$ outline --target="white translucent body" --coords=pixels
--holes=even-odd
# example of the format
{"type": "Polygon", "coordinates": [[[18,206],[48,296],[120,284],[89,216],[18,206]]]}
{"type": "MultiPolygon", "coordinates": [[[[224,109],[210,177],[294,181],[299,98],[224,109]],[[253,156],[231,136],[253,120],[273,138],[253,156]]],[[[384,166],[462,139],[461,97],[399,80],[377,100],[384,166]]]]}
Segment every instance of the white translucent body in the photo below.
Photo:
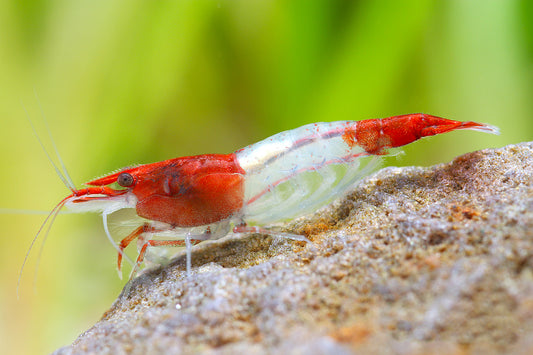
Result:
{"type": "Polygon", "coordinates": [[[343,193],[358,180],[368,174],[378,163],[377,157],[368,157],[364,150],[356,144],[348,144],[342,137],[348,127],[355,134],[356,121],[339,121],[327,123],[316,123],[303,126],[299,128],[279,133],[264,140],[237,151],[236,155],[239,163],[246,173],[245,177],[243,218],[247,223],[266,224],[293,218],[315,211],[343,193]]]}
{"type": "MultiPolygon", "coordinates": [[[[282,132],[235,152],[239,165],[245,170],[243,207],[225,220],[217,221],[209,225],[181,228],[161,222],[139,219],[138,223],[153,229],[140,235],[137,244],[139,249],[148,245],[149,241],[154,239],[171,240],[178,238],[184,239],[187,250],[187,274],[190,275],[191,265],[191,247],[193,242],[221,238],[231,230],[231,223],[236,224],[235,233],[258,233],[269,234],[301,241],[308,241],[305,236],[279,232],[267,227],[246,226],[247,223],[263,226],[297,217],[314,211],[343,194],[361,178],[365,176],[379,164],[380,156],[370,156],[355,139],[358,121],[339,121],[338,122],[309,124],[289,131],[282,132]]],[[[83,189],[77,190],[66,172],[56,149],[65,177],[46,152],[46,154],[61,178],[73,194],[63,199],[51,212],[39,230],[32,242],[30,250],[42,230],[48,231],[60,209],[64,206],[76,212],[102,212],[104,228],[107,236],[118,252],[134,265],[132,275],[136,273],[142,257],[134,264],[113,240],[108,227],[108,215],[122,209],[136,209],[137,198],[131,190],[119,194],[89,193],[83,189]]],[[[444,129],[441,133],[456,129],[469,129],[496,134],[500,133],[496,127],[488,125],[480,125],[473,122],[465,122],[460,126],[444,129]]],[[[150,253],[157,248],[149,248],[145,259],[158,261],[165,253],[150,253]]],[[[414,128],[406,116],[404,124],[407,130],[414,128]]],[[[374,143],[379,144],[378,148],[387,148],[385,143],[379,141],[374,143]]],[[[25,257],[20,276],[29,254],[29,250],[25,257]]],[[[105,191],[96,189],[91,191],[105,191]]]]}

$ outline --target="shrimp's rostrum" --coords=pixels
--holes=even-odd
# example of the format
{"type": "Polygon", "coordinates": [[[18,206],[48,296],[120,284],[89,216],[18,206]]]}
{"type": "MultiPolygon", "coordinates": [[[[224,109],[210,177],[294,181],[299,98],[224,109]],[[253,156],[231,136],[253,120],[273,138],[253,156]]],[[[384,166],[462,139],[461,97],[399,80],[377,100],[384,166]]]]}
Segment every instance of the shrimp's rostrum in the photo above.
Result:
{"type": "Polygon", "coordinates": [[[140,249],[133,273],[142,262],[147,247],[167,245],[188,245],[188,272],[190,268],[190,245],[204,240],[220,238],[229,232],[233,223],[235,233],[257,232],[278,235],[298,240],[307,240],[304,236],[275,232],[262,226],[296,217],[314,211],[342,194],[358,180],[375,168],[388,148],[400,147],[424,137],[461,129],[467,129],[498,134],[497,127],[474,122],[461,122],[424,114],[410,114],[380,119],[310,124],[278,134],[230,154],[210,154],[182,157],[125,169],[87,183],[89,187],[73,191],[56,206],[53,213],[64,206],[79,211],[91,211],[102,212],[106,232],[110,238],[106,216],[120,209],[131,208],[147,221],[122,240],[117,247],[119,252],[118,267],[120,271],[123,251],[133,240],[140,238],[140,249]],[[170,236],[167,240],[151,239],[156,234],[170,236]],[[122,189],[115,189],[108,186],[116,182],[122,189]]]}

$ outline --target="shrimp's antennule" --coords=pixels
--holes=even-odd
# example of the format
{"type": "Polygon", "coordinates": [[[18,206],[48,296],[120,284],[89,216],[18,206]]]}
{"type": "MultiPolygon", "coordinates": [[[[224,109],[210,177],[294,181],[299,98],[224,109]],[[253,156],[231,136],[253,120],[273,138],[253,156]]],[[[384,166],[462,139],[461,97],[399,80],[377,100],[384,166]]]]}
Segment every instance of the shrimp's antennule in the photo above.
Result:
{"type": "MultiPolygon", "coordinates": [[[[48,215],[40,227],[38,231],[34,237],[26,253],[18,276],[16,289],[17,297],[19,297],[19,292],[20,284],[22,277],[23,271],[27,261],[30,253],[36,241],[48,222],[48,227],[46,230],[45,237],[43,240],[43,245],[54,221],[61,208],[66,203],[68,199],[72,197],[70,194],[57,204],[48,215]]],[[[42,254],[42,245],[41,247],[39,257],[36,264],[36,269],[38,268],[40,257],[41,252],[42,254]]],[[[34,279],[34,285],[35,283],[35,277],[34,279]]]]}
{"type": "Polygon", "coordinates": [[[33,133],[40,145],[47,158],[53,167],[57,174],[65,185],[70,190],[74,193],[76,189],[70,177],[58,152],[49,128],[49,127],[43,114],[43,121],[44,121],[58,159],[63,169],[63,171],[56,165],[48,152],[45,147],[43,142],[38,134],[34,124],[30,117],[28,112],[21,100],[21,104],[25,112],[27,120],[30,124],[33,133]]]}
{"type": "Polygon", "coordinates": [[[40,109],[41,115],[57,158],[61,167],[61,169],[56,165],[43,143],[27,110],[22,101],[21,104],[25,112],[27,120],[30,124],[32,131],[43,151],[59,177],[65,185],[72,193],[57,204],[48,215],[33,239],[27,251],[20,270],[17,282],[16,292],[18,298],[19,294],[20,283],[22,278],[23,271],[31,251],[40,234],[48,223],[44,237],[40,247],[36,263],[36,269],[34,279],[34,286],[36,282],[37,272],[44,246],[51,227],[61,208],[67,201],[70,198],[78,192],[72,180],[60,155],[54,140],[39,99],[35,90],[34,93],[40,109]]]}
{"type": "MultiPolygon", "coordinates": [[[[63,181],[70,190],[74,192],[76,190],[75,185],[72,180],[58,150],[53,137],[50,129],[43,109],[41,103],[35,90],[34,92],[40,111],[43,120],[49,137],[55,153],[61,167],[61,169],[64,175],[63,175],[66,181],[67,182],[63,181]]],[[[48,153],[46,153],[50,160],[48,153]]],[[[34,133],[36,133],[34,128],[34,133]]],[[[50,162],[53,164],[53,161],[50,162]]],[[[42,142],[41,145],[42,147],[42,142]]]]}

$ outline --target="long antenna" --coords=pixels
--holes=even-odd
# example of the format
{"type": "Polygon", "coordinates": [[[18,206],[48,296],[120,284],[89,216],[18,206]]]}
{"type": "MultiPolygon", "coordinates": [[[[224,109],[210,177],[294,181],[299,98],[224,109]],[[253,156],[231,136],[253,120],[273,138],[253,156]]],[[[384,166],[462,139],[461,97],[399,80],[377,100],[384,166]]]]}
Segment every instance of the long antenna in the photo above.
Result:
{"type": "MultiPolygon", "coordinates": [[[[36,241],[46,225],[49,221],[52,223],[61,208],[65,203],[70,196],[66,197],[68,198],[63,199],[60,203],[56,205],[48,215],[45,220],[42,224],[32,241],[23,261],[19,274],[17,282],[16,292],[17,294],[17,299],[19,296],[19,292],[20,284],[22,277],[23,271],[27,261],[30,253],[36,241]]],[[[46,233],[48,233],[51,225],[50,223],[46,233]]]]}
{"type": "MultiPolygon", "coordinates": [[[[22,215],[20,214],[27,215],[47,215],[51,212],[48,210],[36,210],[24,209],[4,208],[0,208],[0,214],[3,215],[22,215]]],[[[57,214],[72,214],[76,212],[70,211],[62,211],[57,214]]]]}
{"type": "MultiPolygon", "coordinates": [[[[35,95],[38,102],[42,117],[55,152],[58,159],[64,172],[64,175],[63,173],[54,162],[44,145],[38,134],[34,124],[25,106],[21,99],[21,104],[25,112],[28,121],[36,138],[45,154],[58,175],[67,188],[73,192],[74,195],[77,191],[73,183],[59,154],[43,111],[35,90],[34,91],[35,95]]],[[[39,253],[36,265],[36,269],[37,269],[40,261],[44,243],[52,225],[61,208],[72,195],[64,199],[52,209],[34,237],[26,254],[20,270],[16,289],[17,297],[19,297],[19,290],[23,272],[30,253],[39,236],[47,224],[49,225],[46,229],[44,238],[39,253]]],[[[36,270],[34,280],[34,286],[35,288],[37,270],[36,270]]]]}
{"type": "Polygon", "coordinates": [[[64,163],[58,150],[53,137],[50,129],[43,109],[35,88],[34,89],[34,94],[38,104],[40,111],[42,117],[49,137],[51,142],[57,158],[60,164],[65,177],[68,183],[67,185],[71,191],[76,190],[73,182],[64,163]]]}
{"type": "Polygon", "coordinates": [[[56,172],[65,185],[74,193],[76,190],[75,186],[68,180],[65,177],[57,166],[53,161],[51,157],[45,147],[42,141],[37,133],[36,129],[32,121],[26,108],[21,99],[21,104],[25,112],[27,119],[31,126],[33,132],[48,159],[54,168],[56,172]]]}

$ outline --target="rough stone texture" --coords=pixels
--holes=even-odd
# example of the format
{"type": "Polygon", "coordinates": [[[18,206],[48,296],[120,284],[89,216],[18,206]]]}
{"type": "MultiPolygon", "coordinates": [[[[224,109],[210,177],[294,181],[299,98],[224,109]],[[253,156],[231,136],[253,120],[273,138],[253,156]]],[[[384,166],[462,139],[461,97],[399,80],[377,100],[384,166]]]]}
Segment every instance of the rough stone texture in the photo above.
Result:
{"type": "Polygon", "coordinates": [[[316,247],[300,242],[256,235],[225,238],[220,241],[202,243],[193,249],[193,274],[189,280],[185,275],[185,259],[182,253],[167,267],[147,270],[132,282],[129,292],[124,291],[99,322],[83,334],[70,346],[57,350],[57,354],[85,353],[142,354],[197,353],[222,354],[248,353],[335,354],[365,353],[396,354],[531,354],[533,348],[533,142],[492,150],[483,150],[460,156],[450,163],[429,168],[388,168],[365,180],[348,196],[310,217],[292,222],[286,230],[307,234],[316,247]]]}

